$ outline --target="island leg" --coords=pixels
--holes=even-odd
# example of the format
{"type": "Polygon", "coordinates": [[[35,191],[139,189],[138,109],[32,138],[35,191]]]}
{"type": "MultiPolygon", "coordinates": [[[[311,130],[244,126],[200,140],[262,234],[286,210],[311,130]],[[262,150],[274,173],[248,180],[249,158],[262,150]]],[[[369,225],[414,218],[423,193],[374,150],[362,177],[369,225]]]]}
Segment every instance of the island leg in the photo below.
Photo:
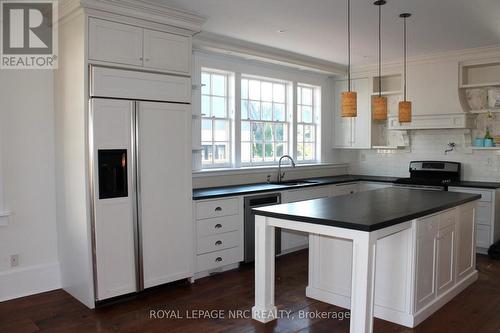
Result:
{"type": "Polygon", "coordinates": [[[277,318],[277,309],[274,304],[275,274],[275,227],[267,225],[267,217],[256,215],[255,218],[255,304],[252,310],[252,318],[258,321],[265,323],[273,320],[277,318]]]}
{"type": "Polygon", "coordinates": [[[351,305],[350,328],[350,333],[373,333],[373,318],[374,300],[375,278],[376,238],[374,234],[369,232],[360,232],[353,239],[352,285],[351,288],[351,305]]]}

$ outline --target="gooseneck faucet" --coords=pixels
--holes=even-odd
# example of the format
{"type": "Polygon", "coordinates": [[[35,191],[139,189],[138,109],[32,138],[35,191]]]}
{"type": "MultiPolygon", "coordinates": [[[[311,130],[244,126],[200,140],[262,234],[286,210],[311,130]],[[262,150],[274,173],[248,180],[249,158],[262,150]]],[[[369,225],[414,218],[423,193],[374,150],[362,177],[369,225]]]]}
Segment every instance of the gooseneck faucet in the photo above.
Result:
{"type": "Polygon", "coordinates": [[[278,168],[278,173],[277,182],[280,183],[282,182],[285,175],[285,171],[281,172],[281,165],[282,161],[284,158],[288,158],[290,161],[293,168],[296,166],[294,161],[292,157],[288,155],[284,155],[279,159],[278,168]]]}

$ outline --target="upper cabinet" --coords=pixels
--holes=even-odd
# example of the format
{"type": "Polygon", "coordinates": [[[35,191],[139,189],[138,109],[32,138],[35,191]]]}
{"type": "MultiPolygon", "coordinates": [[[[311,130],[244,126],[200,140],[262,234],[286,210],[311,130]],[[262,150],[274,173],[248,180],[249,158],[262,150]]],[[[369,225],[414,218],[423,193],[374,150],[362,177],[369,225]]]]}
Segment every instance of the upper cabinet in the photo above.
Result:
{"type": "Polygon", "coordinates": [[[94,61],[111,63],[134,66],[146,69],[189,75],[190,71],[191,48],[190,37],[182,36],[138,27],[94,18],[89,18],[89,59],[94,61]]]}
{"type": "Polygon", "coordinates": [[[347,90],[347,80],[334,81],[334,127],[333,148],[344,148],[367,149],[371,148],[371,119],[370,86],[370,82],[368,78],[352,79],[352,90],[357,92],[357,117],[351,118],[345,118],[341,116],[341,93],[347,90]]]}

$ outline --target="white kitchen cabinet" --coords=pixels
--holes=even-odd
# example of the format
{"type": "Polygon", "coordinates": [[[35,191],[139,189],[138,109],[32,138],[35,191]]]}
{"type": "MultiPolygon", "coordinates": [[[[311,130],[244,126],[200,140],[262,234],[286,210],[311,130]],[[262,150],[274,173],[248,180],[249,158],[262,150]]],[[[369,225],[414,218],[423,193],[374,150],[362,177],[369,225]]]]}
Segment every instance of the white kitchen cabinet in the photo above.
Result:
{"type": "Polygon", "coordinates": [[[143,62],[143,28],[99,19],[89,18],[89,58],[91,59],[114,63],[138,66],[142,66],[143,62]]]}
{"type": "Polygon", "coordinates": [[[89,18],[89,60],[134,66],[151,70],[155,70],[190,75],[191,43],[190,37],[182,36],[160,31],[152,30],[121,23],[113,22],[96,18],[89,18]]]}
{"type": "Polygon", "coordinates": [[[334,119],[333,148],[346,148],[367,149],[371,149],[371,106],[370,83],[368,78],[352,79],[352,90],[357,92],[357,117],[349,118],[345,118],[341,116],[341,93],[347,90],[347,81],[334,81],[334,119]]]}
{"type": "Polygon", "coordinates": [[[475,210],[474,205],[468,205],[460,207],[460,211],[458,215],[456,226],[457,234],[457,244],[456,249],[457,253],[456,272],[456,281],[458,282],[466,277],[474,270],[476,257],[475,256],[475,247],[474,216],[475,210]]]}
{"type": "Polygon", "coordinates": [[[193,267],[193,227],[191,213],[191,174],[189,170],[191,164],[190,141],[191,114],[189,105],[165,103],[142,102],[138,104],[138,151],[139,161],[138,168],[140,185],[139,192],[140,229],[142,250],[144,277],[144,288],[147,288],[192,276],[193,267]]]}
{"type": "Polygon", "coordinates": [[[435,279],[436,273],[436,240],[438,229],[439,215],[434,215],[418,221],[417,229],[416,250],[416,266],[415,289],[415,310],[418,311],[434,300],[436,295],[436,283],[435,279]]]}
{"type": "Polygon", "coordinates": [[[455,223],[441,228],[440,226],[438,233],[436,245],[437,258],[436,263],[436,272],[437,270],[436,281],[437,295],[440,295],[452,287],[455,281],[455,254],[454,256],[456,240],[455,223]]]}
{"type": "MultiPolygon", "coordinates": [[[[325,198],[330,196],[330,188],[327,186],[320,186],[322,187],[317,187],[302,189],[292,190],[286,191],[282,193],[282,203],[288,203],[321,198],[325,198]]],[[[286,253],[306,247],[309,242],[309,235],[298,231],[288,230],[282,230],[281,237],[281,249],[282,253],[286,253]]]]}
{"type": "Polygon", "coordinates": [[[476,194],[480,194],[481,198],[475,210],[475,218],[476,238],[475,240],[478,253],[486,254],[489,247],[494,243],[500,239],[500,213],[498,207],[500,207],[500,196],[497,192],[499,190],[478,188],[460,187],[449,187],[448,191],[476,194]]]}

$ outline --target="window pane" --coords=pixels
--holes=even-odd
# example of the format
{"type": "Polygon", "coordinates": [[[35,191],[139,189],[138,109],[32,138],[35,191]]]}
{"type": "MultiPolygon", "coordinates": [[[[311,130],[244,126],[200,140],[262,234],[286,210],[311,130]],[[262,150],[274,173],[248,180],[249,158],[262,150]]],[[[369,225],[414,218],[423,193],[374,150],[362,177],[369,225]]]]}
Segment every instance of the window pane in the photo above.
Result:
{"type": "Polygon", "coordinates": [[[314,141],[314,137],[313,128],[312,126],[304,126],[304,141],[306,142],[310,142],[314,141]]]}
{"type": "Polygon", "coordinates": [[[242,79],[241,82],[241,98],[244,99],[248,99],[248,80],[246,79],[242,79]]]}
{"type": "Polygon", "coordinates": [[[263,160],[263,147],[262,143],[258,143],[260,142],[256,143],[253,143],[252,146],[252,161],[258,162],[263,160]]]}
{"type": "Polygon", "coordinates": [[[266,123],[264,129],[264,140],[267,141],[272,141],[273,137],[272,125],[270,123],[266,123]]]}
{"type": "Polygon", "coordinates": [[[249,113],[250,119],[255,120],[260,120],[260,102],[257,102],[251,101],[249,106],[250,108],[249,113]]]}
{"type": "Polygon", "coordinates": [[[212,116],[219,117],[221,118],[226,117],[226,99],[222,97],[212,97],[212,116]]]}
{"type": "Polygon", "coordinates": [[[202,135],[201,137],[202,141],[212,141],[212,120],[210,119],[202,119],[202,135]]]}
{"type": "Polygon", "coordinates": [[[274,111],[274,120],[277,121],[286,121],[285,104],[281,104],[273,103],[274,111]]]}
{"type": "Polygon", "coordinates": [[[297,87],[297,103],[298,105],[302,104],[302,89],[301,87],[297,87]]]}
{"type": "Polygon", "coordinates": [[[302,97],[301,104],[306,105],[312,106],[312,89],[310,88],[306,88],[302,87],[302,97]]]}
{"type": "Polygon", "coordinates": [[[252,80],[250,80],[249,83],[249,98],[255,100],[260,100],[260,81],[252,80]]]}
{"type": "Polygon", "coordinates": [[[211,116],[210,111],[210,97],[208,96],[202,96],[202,103],[201,110],[202,116],[210,117],[211,116]]]}
{"type": "Polygon", "coordinates": [[[222,96],[226,96],[225,89],[225,76],[221,75],[213,74],[212,77],[212,93],[213,95],[222,96]]]}
{"type": "Polygon", "coordinates": [[[302,107],[301,105],[297,105],[297,122],[299,123],[303,122],[302,119],[302,107]]]}
{"type": "Polygon", "coordinates": [[[302,143],[298,143],[297,146],[297,160],[303,160],[303,156],[304,144],[302,143]]]}
{"type": "Polygon", "coordinates": [[[261,89],[262,101],[272,102],[273,90],[272,83],[268,82],[262,82],[261,89]]]}
{"type": "Polygon", "coordinates": [[[274,153],[273,144],[271,143],[266,143],[265,146],[265,160],[274,160],[274,153]]]}
{"type": "Polygon", "coordinates": [[[272,103],[264,102],[261,104],[262,116],[262,120],[267,120],[272,121],[273,111],[272,103]]]}
{"type": "Polygon", "coordinates": [[[210,94],[210,74],[206,73],[202,73],[201,82],[202,86],[201,89],[201,93],[204,94],[210,94]]]}
{"type": "Polygon", "coordinates": [[[215,120],[214,123],[214,141],[229,141],[229,130],[228,121],[224,120],[215,120]]]}
{"type": "Polygon", "coordinates": [[[248,101],[242,100],[241,103],[241,119],[243,119],[245,120],[249,118],[249,110],[248,112],[249,103],[248,101]]]}
{"type": "Polygon", "coordinates": [[[244,162],[250,162],[250,142],[242,142],[241,147],[241,161],[244,162]]]}
{"type": "Polygon", "coordinates": [[[285,85],[283,84],[273,84],[273,101],[276,102],[281,103],[285,103],[285,85]]]}
{"type": "Polygon", "coordinates": [[[241,141],[250,141],[250,123],[245,121],[246,122],[242,122],[241,127],[241,141]]]}
{"type": "Polygon", "coordinates": [[[228,160],[228,144],[226,143],[220,144],[222,143],[219,143],[214,145],[214,153],[213,151],[214,159],[214,163],[226,163],[228,160]]]}
{"type": "Polygon", "coordinates": [[[312,107],[308,106],[302,106],[302,122],[308,123],[312,123],[312,107]]]}
{"type": "Polygon", "coordinates": [[[212,163],[212,147],[211,143],[203,143],[202,146],[202,162],[205,163],[212,163]]]}
{"type": "Polygon", "coordinates": [[[313,160],[314,158],[314,144],[312,143],[304,143],[304,160],[313,160]]]}
{"type": "Polygon", "coordinates": [[[299,125],[301,124],[297,125],[297,142],[303,142],[303,125],[299,125]]]}
{"type": "Polygon", "coordinates": [[[263,124],[261,123],[252,123],[252,133],[251,133],[253,142],[254,141],[262,141],[263,139],[263,124]]]}
{"type": "Polygon", "coordinates": [[[285,132],[284,134],[285,125],[283,124],[276,124],[275,126],[275,130],[274,137],[276,141],[285,141],[285,132]]]}
{"type": "Polygon", "coordinates": [[[285,154],[284,149],[284,144],[282,143],[277,143],[275,146],[275,156],[280,157],[284,155],[285,154]]]}

